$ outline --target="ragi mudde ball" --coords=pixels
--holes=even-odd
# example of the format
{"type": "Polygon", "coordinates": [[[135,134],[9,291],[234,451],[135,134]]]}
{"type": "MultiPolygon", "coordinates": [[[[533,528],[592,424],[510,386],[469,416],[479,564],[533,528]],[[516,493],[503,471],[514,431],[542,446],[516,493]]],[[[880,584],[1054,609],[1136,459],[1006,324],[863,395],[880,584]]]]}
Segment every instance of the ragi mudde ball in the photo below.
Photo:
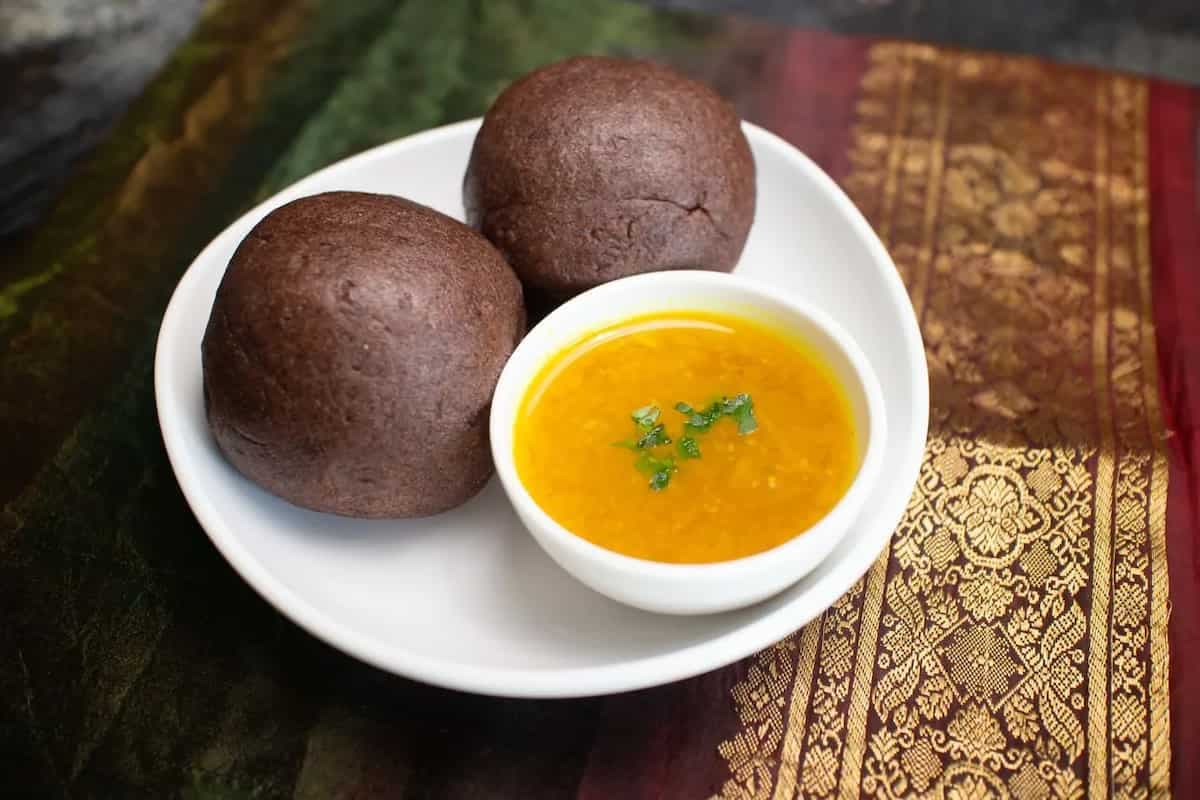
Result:
{"type": "Polygon", "coordinates": [[[464,203],[468,220],[503,252],[527,288],[565,296],[617,278],[650,271],[689,268],[729,271],[735,267],[750,229],[755,208],[755,167],[735,109],[707,86],[654,63],[605,57],[577,57],[535,70],[506,89],[487,112],[474,144],[464,180],[464,203]]]}
{"type": "Polygon", "coordinates": [[[495,248],[468,227],[431,209],[394,196],[336,191],[300,199],[274,210],[253,228],[236,250],[218,290],[202,344],[204,394],[209,425],[221,451],[240,472],[279,497],[305,508],[355,517],[410,517],[434,514],[465,502],[485,484],[492,470],[488,436],[488,409],[500,370],[525,329],[520,282],[495,248]]]}

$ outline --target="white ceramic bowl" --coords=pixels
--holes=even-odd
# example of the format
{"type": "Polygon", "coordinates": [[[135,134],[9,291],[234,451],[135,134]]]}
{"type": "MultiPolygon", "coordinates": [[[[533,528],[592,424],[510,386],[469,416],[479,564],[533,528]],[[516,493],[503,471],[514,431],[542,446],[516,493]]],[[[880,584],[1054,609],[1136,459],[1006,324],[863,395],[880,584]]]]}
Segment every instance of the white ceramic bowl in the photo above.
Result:
{"type": "Polygon", "coordinates": [[[544,550],[568,572],[593,589],[616,600],[648,611],[677,614],[704,614],[740,608],[768,598],[799,580],[827,557],[849,529],[877,481],[887,435],[882,391],[870,364],[853,339],[828,316],[771,286],[732,275],[699,271],[672,271],[646,274],[620,280],[590,290],[562,305],[537,325],[519,345],[501,373],[491,408],[490,433],[497,473],[520,519],[544,550]],[[518,476],[513,455],[513,430],[522,401],[547,359],[596,330],[637,315],[670,310],[723,311],[766,321],[800,335],[824,358],[847,391],[859,439],[859,469],[841,500],[820,520],[785,543],[749,557],[710,564],[669,564],[630,557],[595,545],[561,526],[533,500],[518,476]]]}

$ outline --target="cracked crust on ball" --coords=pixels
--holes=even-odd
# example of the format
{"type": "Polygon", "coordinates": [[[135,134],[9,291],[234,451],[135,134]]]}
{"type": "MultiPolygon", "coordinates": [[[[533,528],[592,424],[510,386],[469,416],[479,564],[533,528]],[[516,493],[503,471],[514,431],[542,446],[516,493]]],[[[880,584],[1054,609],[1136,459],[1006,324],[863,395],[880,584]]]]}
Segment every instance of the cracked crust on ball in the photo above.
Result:
{"type": "Polygon", "coordinates": [[[501,94],[486,115],[471,154],[463,189],[467,220],[501,250],[527,287],[565,296],[617,278],[649,271],[690,268],[730,271],[736,265],[753,220],[755,201],[754,161],[735,110],[707,86],[653,63],[605,57],[579,57],[547,66],[525,76],[501,94]]]}

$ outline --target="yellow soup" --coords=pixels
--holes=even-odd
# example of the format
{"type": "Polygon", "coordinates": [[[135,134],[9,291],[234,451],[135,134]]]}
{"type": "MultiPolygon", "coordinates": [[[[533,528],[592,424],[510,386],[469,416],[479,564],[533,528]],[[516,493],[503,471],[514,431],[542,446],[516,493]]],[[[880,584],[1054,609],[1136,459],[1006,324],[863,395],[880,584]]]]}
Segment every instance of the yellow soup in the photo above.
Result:
{"type": "Polygon", "coordinates": [[[638,317],[593,333],[552,358],[533,382],[518,412],[514,439],[517,473],[537,504],[566,529],[602,547],[639,558],[683,565],[741,558],[777,546],[810,527],[836,505],[858,469],[858,445],[847,397],[827,365],[803,341],[737,315],[707,312],[671,312],[638,317]]]}
{"type": "Polygon", "coordinates": [[[664,313],[634,318],[590,335],[553,357],[536,377],[522,403],[514,433],[516,466],[521,480],[542,509],[570,531],[598,545],[623,554],[661,562],[698,563],[736,559],[772,548],[799,534],[826,514],[846,491],[859,465],[856,433],[846,395],[827,365],[802,341],[762,324],[734,315],[696,311],[664,313]]]}

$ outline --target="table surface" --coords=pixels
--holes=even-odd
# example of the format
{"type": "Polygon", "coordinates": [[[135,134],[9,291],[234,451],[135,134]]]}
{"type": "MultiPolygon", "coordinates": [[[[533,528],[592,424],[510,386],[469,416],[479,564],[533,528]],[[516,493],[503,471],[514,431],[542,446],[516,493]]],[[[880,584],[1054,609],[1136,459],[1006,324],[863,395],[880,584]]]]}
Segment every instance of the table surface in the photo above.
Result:
{"type": "Polygon", "coordinates": [[[969,797],[1196,796],[1200,773],[1182,754],[1198,750],[1200,679],[1183,662],[1199,641],[1200,347],[1196,173],[1197,93],[1169,84],[1018,58],[804,32],[732,19],[691,17],[606,1],[216,3],[95,155],[80,167],[44,222],[0,246],[0,778],[5,797],[189,797],[969,797]],[[745,662],[678,684],[615,697],[535,702],[479,697],[426,687],[364,666],[301,632],[242,583],[210,544],[185,505],[160,444],[150,377],[156,329],[173,286],[202,245],[251,205],[331,160],[419,130],[478,115],[512,78],[546,61],[583,51],[655,57],[714,84],[747,117],[796,143],[844,185],[892,250],[923,325],[932,379],[932,431],[920,485],[889,551],[847,596],[812,625],[745,662]]]}

